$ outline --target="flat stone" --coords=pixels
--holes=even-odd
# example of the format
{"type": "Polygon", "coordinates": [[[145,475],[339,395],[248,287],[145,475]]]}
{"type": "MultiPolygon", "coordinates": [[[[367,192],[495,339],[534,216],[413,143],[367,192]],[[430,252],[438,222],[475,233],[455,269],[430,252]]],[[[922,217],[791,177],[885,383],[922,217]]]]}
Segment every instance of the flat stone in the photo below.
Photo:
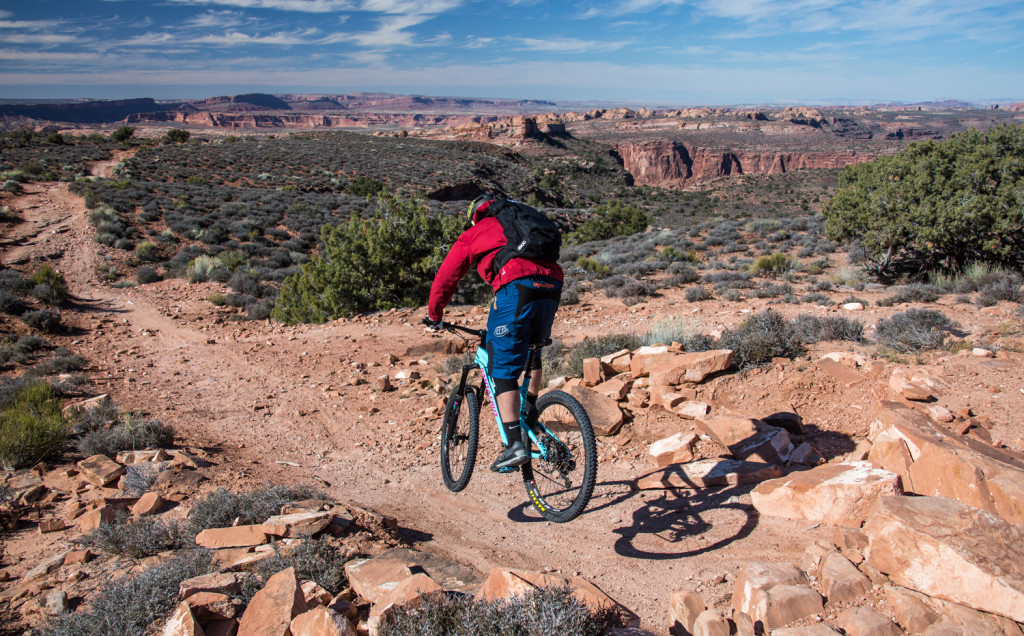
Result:
{"type": "Polygon", "coordinates": [[[660,386],[651,386],[651,403],[670,411],[685,402],[686,398],[681,394],[660,386]]]}
{"type": "Polygon", "coordinates": [[[899,495],[903,493],[899,475],[874,467],[866,461],[847,464],[825,464],[809,470],[794,472],[780,478],[761,483],[751,494],[752,503],[761,514],[793,519],[803,519],[853,527],[859,527],[867,517],[872,508],[880,497],[899,495]]]}
{"type": "Polygon", "coordinates": [[[291,620],[306,611],[305,603],[293,568],[289,568],[272,576],[262,590],[257,592],[250,602],[243,615],[239,627],[238,636],[289,636],[291,620]]]}
{"type": "Polygon", "coordinates": [[[241,591],[243,581],[247,578],[247,575],[236,573],[213,573],[184,580],[179,586],[179,599],[184,600],[196,593],[203,592],[213,592],[231,596],[238,595],[241,591]]]}
{"type": "Polygon", "coordinates": [[[706,609],[706,605],[700,595],[693,591],[681,591],[673,594],[670,599],[669,608],[670,619],[673,623],[669,631],[675,636],[685,636],[693,633],[693,627],[698,615],[706,609]]]}
{"type": "Polygon", "coordinates": [[[687,462],[693,459],[693,449],[698,439],[695,434],[680,432],[652,444],[648,452],[653,458],[657,466],[662,467],[675,463],[687,462]]]}
{"type": "Polygon", "coordinates": [[[701,383],[710,375],[724,371],[731,367],[734,353],[730,350],[711,350],[711,351],[687,353],[676,355],[655,365],[647,367],[652,386],[675,386],[685,383],[701,383]]]}
{"type": "Polygon", "coordinates": [[[738,459],[759,462],[781,464],[788,461],[794,449],[788,433],[784,428],[763,431],[730,447],[731,454],[738,459]]]}
{"type": "Polygon", "coordinates": [[[704,402],[688,401],[676,407],[674,412],[681,417],[688,419],[695,419],[702,418],[710,413],[710,406],[704,402]]]}
{"type": "Polygon", "coordinates": [[[933,399],[932,391],[922,383],[911,380],[907,373],[901,370],[897,370],[891,375],[889,383],[890,388],[897,396],[908,400],[919,401],[928,401],[933,399]]]}
{"type": "Polygon", "coordinates": [[[290,627],[291,636],[357,636],[357,632],[348,618],[330,608],[324,606],[320,606],[295,617],[292,621],[290,627]]]}
{"type": "Polygon", "coordinates": [[[176,610],[164,625],[163,636],[205,636],[204,631],[192,613],[188,603],[181,602],[178,606],[176,610]]]}
{"type": "Polygon", "coordinates": [[[312,609],[319,605],[328,605],[333,598],[332,594],[314,581],[302,581],[300,585],[308,609],[312,609]]]}
{"type": "Polygon", "coordinates": [[[227,595],[222,593],[207,591],[198,591],[188,596],[185,600],[191,609],[194,617],[201,622],[216,620],[225,620],[235,618],[241,614],[244,606],[240,601],[236,601],[227,595]]]}
{"type": "Polygon", "coordinates": [[[801,569],[810,577],[819,578],[825,558],[832,553],[837,553],[837,547],[831,542],[824,539],[815,539],[805,550],[798,563],[801,569]]]}
{"type": "Polygon", "coordinates": [[[695,423],[699,431],[707,435],[716,443],[731,453],[738,459],[746,459],[750,458],[754,461],[765,461],[769,463],[781,463],[787,459],[793,448],[786,431],[756,419],[725,415],[709,418],[696,418],[695,423]]]}
{"type": "Polygon", "coordinates": [[[400,582],[413,574],[405,561],[396,559],[375,558],[349,561],[345,565],[345,569],[350,585],[355,593],[370,603],[377,603],[400,582]]]}
{"type": "Polygon", "coordinates": [[[598,358],[587,358],[583,360],[583,374],[582,385],[588,387],[593,387],[603,382],[604,378],[603,370],[601,362],[598,358]]]}
{"type": "Polygon", "coordinates": [[[76,463],[80,472],[80,476],[92,484],[99,487],[103,487],[114,482],[124,474],[124,467],[118,464],[104,455],[95,455],[76,463]]]}
{"type": "Polygon", "coordinates": [[[675,488],[698,489],[712,487],[758,483],[781,476],[783,470],[778,465],[725,459],[705,459],[682,464],[675,464],[642,477],[637,482],[637,488],[642,489],[658,489],[675,488]]]}
{"type": "Polygon", "coordinates": [[[632,380],[627,376],[623,375],[613,377],[595,386],[594,391],[619,402],[624,401],[627,397],[632,387],[632,380]]]}
{"type": "Polygon", "coordinates": [[[267,534],[261,525],[248,525],[223,528],[212,528],[204,530],[196,536],[196,542],[199,546],[213,549],[224,548],[245,547],[259,545],[266,543],[268,539],[267,534]]]}
{"type": "Polygon", "coordinates": [[[864,531],[870,542],[866,557],[868,563],[889,576],[895,583],[928,595],[1005,617],[1024,623],[1024,529],[1006,522],[994,514],[968,506],[951,499],[938,497],[884,497],[865,524],[864,531]]]}
{"type": "Polygon", "coordinates": [[[785,626],[812,615],[821,613],[824,608],[821,595],[807,585],[799,584],[779,584],[759,592],[754,596],[750,616],[754,619],[755,623],[760,622],[766,630],[785,626]]]}
{"type": "Polygon", "coordinates": [[[630,372],[630,361],[633,353],[628,349],[624,349],[600,358],[601,362],[609,367],[617,373],[626,373],[630,372]]]}
{"type": "Polygon", "coordinates": [[[24,582],[29,582],[44,577],[63,565],[69,551],[65,551],[46,559],[31,569],[22,577],[24,582]]]}
{"type": "Polygon", "coordinates": [[[670,361],[681,354],[663,345],[656,346],[647,346],[641,347],[634,352],[630,360],[630,372],[633,378],[647,377],[651,369],[659,365],[670,361]]]}
{"type": "Polygon", "coordinates": [[[829,359],[819,360],[817,364],[820,370],[833,378],[837,383],[847,387],[853,386],[866,380],[866,377],[854,371],[842,363],[829,359]]]}
{"type": "Polygon", "coordinates": [[[816,624],[808,626],[795,627],[776,629],[771,631],[771,636],[842,636],[839,632],[827,625],[823,624],[816,624]]]}
{"type": "Polygon", "coordinates": [[[825,461],[818,452],[807,442],[803,442],[796,447],[790,455],[789,460],[791,463],[812,466],[816,466],[821,464],[825,461]]]}
{"type": "Polygon", "coordinates": [[[163,507],[164,501],[158,492],[151,491],[142,495],[139,499],[130,509],[132,515],[137,516],[148,516],[157,513],[163,507]]]}
{"type": "Polygon", "coordinates": [[[823,591],[830,604],[846,603],[872,591],[872,582],[848,559],[836,551],[827,555],[822,562],[820,580],[823,591]]]}
{"type": "Polygon", "coordinates": [[[159,474],[155,483],[155,487],[165,494],[182,494],[187,495],[193,493],[198,485],[207,479],[206,477],[194,469],[179,467],[165,469],[159,474]]]}
{"type": "Polygon", "coordinates": [[[566,387],[565,392],[577,399],[585,409],[590,419],[595,435],[602,436],[610,436],[616,434],[624,422],[624,416],[617,401],[588,388],[580,386],[566,387]]]}
{"type": "Polygon", "coordinates": [[[842,612],[838,617],[838,623],[843,629],[847,636],[902,636],[905,632],[886,617],[872,609],[865,607],[856,607],[842,612]]]}
{"type": "Polygon", "coordinates": [[[48,520],[40,521],[37,527],[40,534],[46,534],[66,530],[68,527],[63,519],[52,519],[48,520]]]}
{"type": "Polygon", "coordinates": [[[325,529],[330,522],[332,514],[325,512],[304,512],[273,516],[262,523],[261,527],[264,533],[275,536],[290,538],[313,535],[325,529]]]}

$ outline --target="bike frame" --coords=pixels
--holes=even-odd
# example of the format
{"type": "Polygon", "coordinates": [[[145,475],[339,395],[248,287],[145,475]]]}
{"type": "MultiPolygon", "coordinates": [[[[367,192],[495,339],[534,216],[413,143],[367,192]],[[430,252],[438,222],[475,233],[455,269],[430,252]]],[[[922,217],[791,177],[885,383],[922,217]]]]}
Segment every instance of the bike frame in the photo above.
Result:
{"type": "MultiPolygon", "coordinates": [[[[482,390],[486,391],[503,445],[508,446],[508,441],[495,397],[493,380],[486,371],[489,364],[489,355],[486,349],[487,331],[471,329],[445,322],[445,327],[462,331],[480,338],[480,343],[476,351],[473,363],[464,365],[457,394],[463,395],[469,382],[469,373],[476,369],[480,369],[482,390]]],[[[539,450],[531,451],[531,459],[547,459],[549,451],[547,446],[538,434],[527,422],[527,395],[530,378],[530,372],[537,355],[541,355],[539,350],[550,342],[530,345],[519,390],[520,398],[520,427],[539,450]]],[[[541,423],[537,421],[537,426],[550,437],[557,439],[555,435],[541,423]]]]}

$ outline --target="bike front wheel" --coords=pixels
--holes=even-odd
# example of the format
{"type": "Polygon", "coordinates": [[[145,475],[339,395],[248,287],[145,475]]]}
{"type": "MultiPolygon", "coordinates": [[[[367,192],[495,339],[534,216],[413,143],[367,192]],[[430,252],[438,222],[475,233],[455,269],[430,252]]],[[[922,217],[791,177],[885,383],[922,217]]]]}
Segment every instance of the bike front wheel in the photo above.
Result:
{"type": "Polygon", "coordinates": [[[453,492],[458,492],[464,489],[470,480],[474,467],[479,437],[479,403],[475,391],[467,385],[463,393],[457,385],[451,392],[445,408],[441,434],[441,444],[440,453],[442,478],[446,487],[453,492]]]}
{"type": "MultiPolygon", "coordinates": [[[[547,457],[534,457],[522,467],[523,479],[532,504],[546,519],[560,523],[572,521],[584,511],[593,493],[597,475],[596,441],[588,415],[580,403],[573,396],[561,391],[552,391],[540,397],[537,402],[538,422],[537,428],[543,444],[547,449],[547,457]]],[[[525,435],[529,452],[543,452],[525,435]]]]}

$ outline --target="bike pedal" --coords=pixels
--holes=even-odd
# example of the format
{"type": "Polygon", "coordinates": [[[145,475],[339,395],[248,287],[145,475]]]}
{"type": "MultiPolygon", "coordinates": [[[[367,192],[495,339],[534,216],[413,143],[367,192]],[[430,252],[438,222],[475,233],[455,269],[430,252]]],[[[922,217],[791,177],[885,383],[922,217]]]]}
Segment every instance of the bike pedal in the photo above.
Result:
{"type": "Polygon", "coordinates": [[[508,467],[498,468],[495,472],[502,474],[516,472],[520,470],[518,466],[512,466],[508,467]]]}

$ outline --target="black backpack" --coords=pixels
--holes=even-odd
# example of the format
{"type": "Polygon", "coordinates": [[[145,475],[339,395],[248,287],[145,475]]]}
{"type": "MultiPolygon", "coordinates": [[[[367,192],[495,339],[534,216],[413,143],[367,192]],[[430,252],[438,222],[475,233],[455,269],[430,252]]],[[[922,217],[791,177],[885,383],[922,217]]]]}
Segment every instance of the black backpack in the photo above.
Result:
{"type": "Polygon", "coordinates": [[[543,213],[527,205],[511,200],[497,199],[488,207],[488,212],[498,220],[502,227],[506,238],[506,245],[498,250],[492,265],[492,270],[496,275],[512,258],[525,258],[531,260],[549,261],[553,262],[558,260],[561,246],[561,234],[557,226],[543,213]]]}

